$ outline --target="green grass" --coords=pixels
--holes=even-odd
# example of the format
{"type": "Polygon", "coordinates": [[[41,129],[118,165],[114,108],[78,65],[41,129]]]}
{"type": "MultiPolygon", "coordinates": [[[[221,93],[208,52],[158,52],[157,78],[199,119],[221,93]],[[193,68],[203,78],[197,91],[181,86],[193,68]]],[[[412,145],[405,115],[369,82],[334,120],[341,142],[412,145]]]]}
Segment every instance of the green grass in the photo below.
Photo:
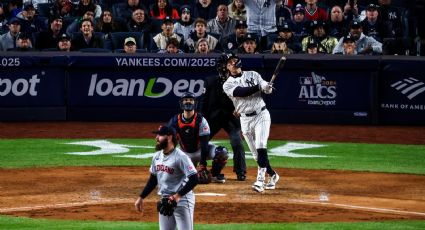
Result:
{"type": "MultiPolygon", "coordinates": [[[[346,223],[342,222],[336,223],[280,223],[258,224],[195,224],[195,229],[200,230],[218,229],[223,230],[232,230],[236,229],[241,230],[275,230],[279,229],[294,230],[354,230],[363,229],[361,230],[378,229],[393,230],[402,229],[404,230],[425,229],[425,221],[390,221],[388,222],[354,222],[346,223]]],[[[158,223],[148,223],[121,221],[78,221],[58,220],[34,219],[19,217],[0,216],[0,229],[24,229],[33,230],[37,229],[48,230],[52,230],[59,229],[64,230],[81,229],[90,230],[119,229],[134,230],[138,229],[151,230],[158,230],[158,223]]]]}
{"type": "MultiPolygon", "coordinates": [[[[367,144],[347,143],[313,143],[325,145],[324,147],[296,150],[292,153],[311,155],[322,155],[327,157],[317,158],[294,158],[282,156],[275,156],[270,152],[270,159],[273,167],[316,169],[332,169],[362,171],[397,173],[404,173],[425,175],[425,145],[419,145],[367,144]]],[[[132,166],[141,165],[148,166],[152,158],[139,159],[118,157],[116,156],[150,153],[154,151],[153,149],[144,148],[130,147],[128,153],[89,156],[69,155],[64,153],[73,152],[82,152],[95,150],[98,148],[87,146],[65,144],[81,140],[53,139],[0,139],[0,168],[9,168],[38,167],[69,166],[132,166]]],[[[115,144],[138,146],[143,146],[148,145],[153,146],[154,142],[152,139],[110,139],[109,141],[115,144]]],[[[287,143],[283,141],[269,141],[269,150],[287,143]]],[[[248,166],[256,166],[256,164],[252,159],[247,161],[248,166]]],[[[222,142],[229,148],[227,141],[222,142]]],[[[232,161],[229,161],[229,165],[232,165],[232,161]]],[[[247,153],[248,157],[252,154],[247,153]]]]}
{"type": "MultiPolygon", "coordinates": [[[[294,158],[283,156],[276,156],[272,149],[286,144],[286,141],[269,141],[270,160],[273,167],[313,169],[326,169],[364,171],[392,173],[403,173],[425,175],[425,145],[366,144],[346,143],[311,143],[325,145],[317,148],[302,149],[291,151],[292,153],[308,155],[321,155],[327,157],[315,158],[294,158]]],[[[90,156],[70,155],[65,153],[74,152],[86,152],[99,149],[95,147],[76,145],[71,145],[66,143],[88,140],[64,139],[0,139],[0,168],[58,167],[67,166],[148,166],[151,160],[151,156],[144,159],[124,158],[118,156],[143,154],[155,152],[152,148],[129,147],[129,152],[90,156]]],[[[331,230],[350,229],[425,229],[425,221],[393,221],[388,222],[318,223],[280,223],[258,224],[234,224],[218,225],[196,224],[194,229],[218,229],[225,230],[236,229],[240,230],[249,229],[264,229],[268,230],[281,229],[327,229],[331,230]]],[[[0,229],[158,229],[158,223],[124,222],[89,221],[71,221],[55,220],[20,218],[0,215],[0,229]]],[[[110,143],[133,146],[153,146],[153,139],[109,139],[110,143]]],[[[251,159],[247,161],[248,166],[256,167],[256,163],[251,159]]],[[[223,144],[230,149],[227,140],[222,140],[223,144]]],[[[232,165],[231,159],[228,166],[232,165]]]]}

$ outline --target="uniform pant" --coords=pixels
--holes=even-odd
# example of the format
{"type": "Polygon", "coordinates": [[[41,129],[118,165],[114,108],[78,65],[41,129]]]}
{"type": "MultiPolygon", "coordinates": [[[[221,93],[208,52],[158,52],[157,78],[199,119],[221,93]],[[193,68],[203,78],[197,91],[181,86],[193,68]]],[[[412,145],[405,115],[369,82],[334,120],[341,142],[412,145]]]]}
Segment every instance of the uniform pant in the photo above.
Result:
{"type": "Polygon", "coordinates": [[[195,205],[194,199],[193,197],[193,202],[189,200],[184,200],[179,202],[172,216],[167,216],[161,215],[159,212],[159,220],[160,230],[175,230],[176,228],[179,230],[193,230],[194,207],[195,205]]]}

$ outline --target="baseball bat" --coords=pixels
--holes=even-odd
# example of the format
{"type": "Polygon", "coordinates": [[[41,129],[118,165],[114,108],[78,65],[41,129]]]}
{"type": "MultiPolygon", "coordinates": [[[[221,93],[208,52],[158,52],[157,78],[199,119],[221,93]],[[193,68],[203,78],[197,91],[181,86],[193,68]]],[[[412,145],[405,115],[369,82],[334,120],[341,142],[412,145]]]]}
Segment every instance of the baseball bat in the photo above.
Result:
{"type": "Polygon", "coordinates": [[[282,56],[279,61],[275,69],[271,78],[270,83],[273,83],[275,79],[279,73],[282,68],[283,68],[286,61],[286,58],[283,56],[282,56]]]}

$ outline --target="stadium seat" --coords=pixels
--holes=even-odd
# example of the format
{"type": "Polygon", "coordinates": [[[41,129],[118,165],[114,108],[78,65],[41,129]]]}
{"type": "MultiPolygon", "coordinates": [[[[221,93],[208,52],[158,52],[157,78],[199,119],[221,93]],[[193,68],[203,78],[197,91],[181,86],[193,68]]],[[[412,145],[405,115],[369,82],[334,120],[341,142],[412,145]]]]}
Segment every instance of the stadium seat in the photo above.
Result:
{"type": "Polygon", "coordinates": [[[37,7],[37,11],[39,16],[47,17],[47,18],[51,15],[50,10],[50,9],[52,5],[51,3],[38,3],[37,7]]]}

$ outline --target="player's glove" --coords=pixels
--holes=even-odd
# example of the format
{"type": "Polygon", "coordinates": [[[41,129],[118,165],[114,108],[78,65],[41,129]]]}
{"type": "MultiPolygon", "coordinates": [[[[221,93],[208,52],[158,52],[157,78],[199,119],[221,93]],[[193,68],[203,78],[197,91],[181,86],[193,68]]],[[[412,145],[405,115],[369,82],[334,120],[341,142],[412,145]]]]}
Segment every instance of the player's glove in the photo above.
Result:
{"type": "Polygon", "coordinates": [[[267,94],[271,94],[273,90],[273,83],[268,83],[270,82],[263,81],[260,85],[260,87],[261,91],[267,94]]]}
{"type": "Polygon", "coordinates": [[[173,215],[173,213],[176,207],[177,207],[177,203],[173,196],[168,196],[170,197],[164,197],[159,201],[157,203],[157,209],[159,213],[165,216],[169,216],[173,215]]]}
{"type": "Polygon", "coordinates": [[[204,165],[200,165],[198,168],[198,174],[197,172],[198,178],[198,184],[207,184],[211,183],[211,180],[212,176],[209,170],[204,165]]]}

